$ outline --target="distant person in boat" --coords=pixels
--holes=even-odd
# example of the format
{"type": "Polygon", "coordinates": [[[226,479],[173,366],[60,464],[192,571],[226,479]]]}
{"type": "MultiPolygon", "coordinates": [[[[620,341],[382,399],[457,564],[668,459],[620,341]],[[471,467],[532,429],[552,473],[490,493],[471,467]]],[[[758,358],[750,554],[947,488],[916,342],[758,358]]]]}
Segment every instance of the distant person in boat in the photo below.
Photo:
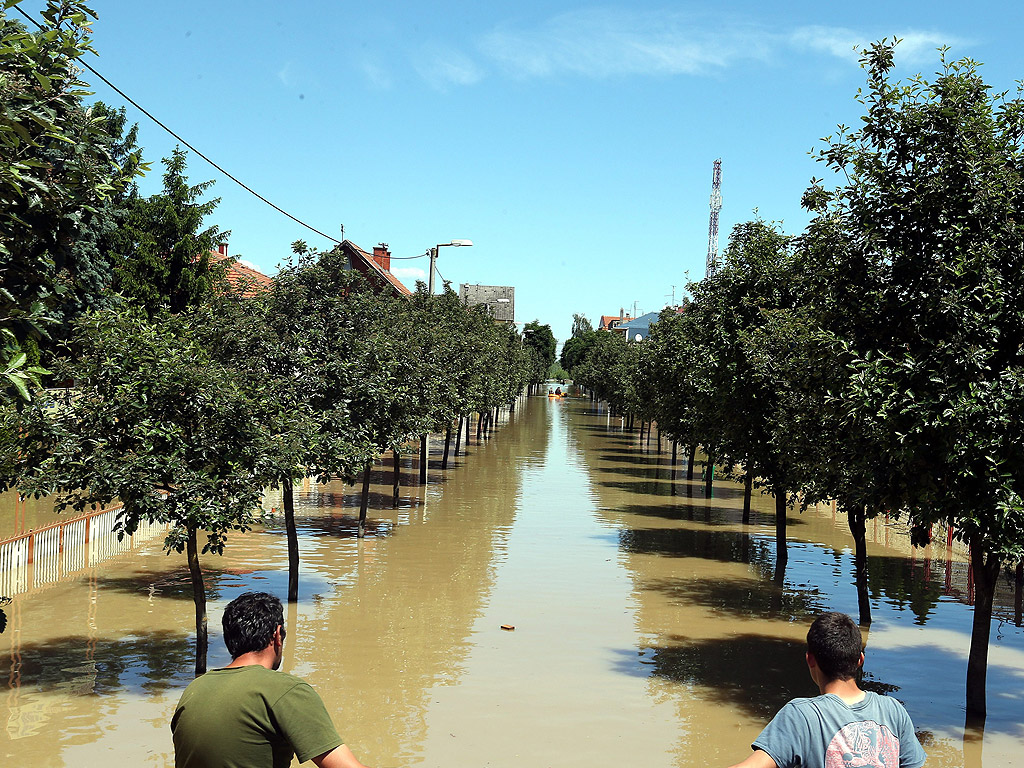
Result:
{"type": "Polygon", "coordinates": [[[562,391],[560,387],[557,387],[555,390],[555,394],[556,396],[560,396],[562,395],[562,391]]]}
{"type": "Polygon", "coordinates": [[[320,768],[364,768],[338,734],[319,695],[303,680],[280,671],[285,633],[281,600],[267,593],[251,592],[239,596],[226,607],[223,617],[224,639],[233,660],[226,668],[211,670],[189,684],[180,698],[171,721],[176,768],[245,766],[249,768],[286,768],[295,754],[300,762],[311,760],[320,768]]]}
{"type": "Polygon", "coordinates": [[[781,709],[752,745],[753,753],[732,768],[843,768],[857,766],[867,768],[921,768],[926,760],[909,715],[901,703],[893,698],[861,690],[857,683],[857,674],[864,661],[860,629],[849,616],[839,613],[825,613],[813,622],[807,636],[806,660],[811,677],[821,693],[818,697],[793,699],[781,709]]]}

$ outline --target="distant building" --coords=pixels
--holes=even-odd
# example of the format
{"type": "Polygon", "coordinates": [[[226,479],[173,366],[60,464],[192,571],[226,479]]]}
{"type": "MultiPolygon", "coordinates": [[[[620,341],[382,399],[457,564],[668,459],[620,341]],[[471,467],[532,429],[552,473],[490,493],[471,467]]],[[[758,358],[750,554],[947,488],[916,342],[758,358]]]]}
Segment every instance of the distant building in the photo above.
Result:
{"type": "Polygon", "coordinates": [[[627,341],[632,342],[645,340],[649,334],[650,326],[659,319],[660,312],[652,312],[640,316],[632,320],[617,325],[614,330],[625,335],[627,341]]]}
{"type": "Polygon", "coordinates": [[[615,329],[624,322],[628,322],[634,319],[630,316],[625,314],[624,309],[620,309],[620,316],[606,316],[602,315],[599,323],[598,330],[605,330],[610,331],[615,329]]]}
{"type": "MultiPolygon", "coordinates": [[[[650,326],[657,322],[661,316],[661,311],[644,314],[627,322],[620,323],[613,330],[624,335],[629,342],[637,342],[646,340],[650,332],[650,326]]],[[[685,309],[685,305],[681,305],[665,309],[670,309],[676,313],[682,313],[685,309]]]]}
{"type": "Polygon", "coordinates": [[[497,322],[514,323],[514,300],[515,288],[510,286],[493,286],[461,284],[459,294],[461,300],[466,306],[487,305],[489,313],[497,322]]]}

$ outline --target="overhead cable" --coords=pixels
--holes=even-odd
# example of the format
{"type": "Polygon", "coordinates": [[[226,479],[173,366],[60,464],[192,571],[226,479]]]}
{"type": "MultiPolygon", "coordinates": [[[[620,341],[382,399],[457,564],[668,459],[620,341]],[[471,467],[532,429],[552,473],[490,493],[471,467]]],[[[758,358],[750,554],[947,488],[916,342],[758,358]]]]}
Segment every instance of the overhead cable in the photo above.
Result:
{"type": "MultiPolygon", "coordinates": [[[[254,190],[222,167],[187,141],[98,72],[85,61],[79,60],[79,63],[124,99],[189,149],[207,162],[225,176],[262,201],[298,224],[339,245],[342,242],[304,222],[254,190]]],[[[13,6],[17,11],[40,30],[45,31],[44,27],[19,7],[13,6]]]]}

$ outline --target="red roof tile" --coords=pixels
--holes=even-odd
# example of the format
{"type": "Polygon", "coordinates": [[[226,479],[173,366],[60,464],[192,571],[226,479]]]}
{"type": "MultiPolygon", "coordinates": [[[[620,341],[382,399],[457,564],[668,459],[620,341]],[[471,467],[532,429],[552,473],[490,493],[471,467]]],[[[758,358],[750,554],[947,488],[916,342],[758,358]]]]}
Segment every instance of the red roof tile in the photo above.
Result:
{"type": "MultiPolygon", "coordinates": [[[[270,289],[273,284],[273,279],[255,269],[233,260],[228,266],[225,278],[230,287],[246,298],[251,298],[270,289]]],[[[231,258],[216,251],[210,251],[209,256],[211,263],[217,263],[222,262],[231,258]]]]}

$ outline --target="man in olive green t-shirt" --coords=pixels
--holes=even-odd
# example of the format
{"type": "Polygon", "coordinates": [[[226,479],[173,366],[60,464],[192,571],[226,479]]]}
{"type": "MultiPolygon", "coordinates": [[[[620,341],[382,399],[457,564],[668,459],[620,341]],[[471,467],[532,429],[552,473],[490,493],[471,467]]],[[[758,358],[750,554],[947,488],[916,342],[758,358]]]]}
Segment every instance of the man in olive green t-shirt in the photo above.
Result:
{"type": "Polygon", "coordinates": [[[294,753],[302,763],[311,760],[320,768],[364,768],[338,735],[320,697],[305,681],[279,671],[285,634],[282,604],[269,593],[249,593],[239,596],[226,607],[223,618],[224,639],[233,660],[225,669],[214,669],[193,681],[181,696],[171,721],[176,768],[287,768],[294,753]]]}

